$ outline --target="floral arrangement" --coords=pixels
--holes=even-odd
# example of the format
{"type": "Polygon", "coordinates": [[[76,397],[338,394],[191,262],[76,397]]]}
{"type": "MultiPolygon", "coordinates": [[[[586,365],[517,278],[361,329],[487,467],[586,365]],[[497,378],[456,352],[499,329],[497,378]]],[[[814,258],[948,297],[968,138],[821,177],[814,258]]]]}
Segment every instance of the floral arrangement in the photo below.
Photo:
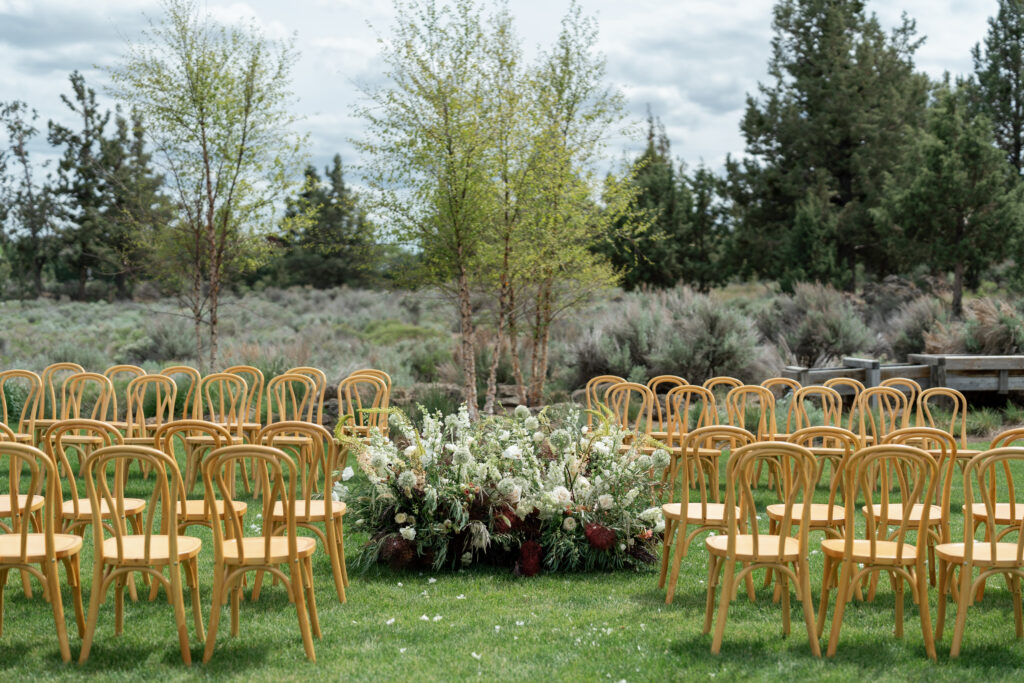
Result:
{"type": "Polygon", "coordinates": [[[360,565],[385,562],[394,567],[458,567],[480,562],[511,566],[518,574],[532,576],[544,568],[550,571],[629,567],[653,560],[664,524],[652,494],[670,458],[666,450],[647,448],[628,432],[604,419],[590,430],[578,409],[568,408],[557,420],[547,408],[536,416],[520,405],[511,417],[490,417],[471,423],[465,405],[454,415],[425,415],[422,430],[417,431],[402,411],[392,410],[389,420],[394,442],[374,431],[366,442],[339,435],[351,447],[366,482],[352,479],[354,472],[348,468],[334,490],[334,496],[347,502],[350,520],[371,537],[359,554],[360,565]]]}

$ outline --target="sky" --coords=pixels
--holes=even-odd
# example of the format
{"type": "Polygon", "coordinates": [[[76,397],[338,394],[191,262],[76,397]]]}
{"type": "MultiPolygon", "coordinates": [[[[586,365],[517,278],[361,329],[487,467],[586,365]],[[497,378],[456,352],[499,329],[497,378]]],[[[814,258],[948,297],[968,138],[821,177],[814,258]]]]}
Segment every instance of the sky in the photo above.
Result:
{"type": "MultiPolygon", "coordinates": [[[[756,94],[758,82],[767,82],[767,61],[770,54],[772,0],[578,0],[584,12],[597,18],[600,30],[599,49],[606,57],[608,81],[624,93],[633,119],[642,123],[648,108],[663,122],[674,154],[691,165],[701,161],[720,169],[727,154],[742,154],[744,141],[738,128],[748,94],[756,94]]],[[[340,153],[346,166],[357,167],[359,160],[350,140],[362,135],[362,125],[351,109],[361,98],[359,85],[381,84],[382,71],[377,37],[389,35],[394,14],[391,0],[206,0],[202,4],[216,19],[230,23],[252,18],[269,37],[283,39],[294,35],[301,55],[294,72],[295,111],[302,119],[299,132],[309,132],[311,161],[321,168],[336,154],[340,153]]],[[[70,122],[59,95],[70,92],[68,76],[75,69],[84,72],[86,83],[101,93],[108,80],[103,68],[116,65],[150,19],[160,18],[158,0],[0,0],[0,102],[19,98],[38,110],[43,130],[48,119],[70,122]]],[[[987,19],[997,8],[997,0],[870,0],[867,5],[887,30],[897,25],[904,12],[917,22],[918,35],[927,38],[915,57],[917,68],[938,79],[945,71],[964,75],[972,70],[970,48],[985,37],[987,19]]],[[[508,0],[528,56],[554,41],[570,0],[508,0]]],[[[609,163],[631,157],[644,145],[641,139],[622,138],[609,141],[609,163]]]]}

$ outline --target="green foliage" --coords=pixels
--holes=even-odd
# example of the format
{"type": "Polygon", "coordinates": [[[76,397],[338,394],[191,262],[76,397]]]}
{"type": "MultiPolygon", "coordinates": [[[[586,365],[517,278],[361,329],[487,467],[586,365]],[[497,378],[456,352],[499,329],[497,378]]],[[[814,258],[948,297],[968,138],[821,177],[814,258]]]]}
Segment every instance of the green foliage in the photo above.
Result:
{"type": "Polygon", "coordinates": [[[999,0],[997,15],[988,19],[988,31],[984,40],[984,52],[978,43],[972,49],[974,67],[973,100],[976,108],[988,116],[993,125],[996,144],[1004,153],[1010,165],[1019,175],[1024,167],[1024,4],[1019,0],[999,0]]]}
{"type": "Polygon", "coordinates": [[[896,313],[886,324],[885,335],[891,349],[894,360],[902,362],[909,353],[920,353],[926,346],[925,337],[928,332],[936,327],[937,323],[945,318],[945,312],[942,303],[933,297],[921,296],[901,306],[896,313]]]}
{"type": "Polygon", "coordinates": [[[362,331],[362,336],[369,342],[374,344],[389,345],[404,340],[428,339],[439,336],[439,332],[434,329],[426,328],[396,320],[387,319],[371,321],[362,331]]]}
{"type": "Polygon", "coordinates": [[[967,430],[968,434],[976,436],[990,438],[1002,426],[1003,422],[1002,416],[997,410],[990,408],[978,408],[968,411],[967,417],[967,430]]]}

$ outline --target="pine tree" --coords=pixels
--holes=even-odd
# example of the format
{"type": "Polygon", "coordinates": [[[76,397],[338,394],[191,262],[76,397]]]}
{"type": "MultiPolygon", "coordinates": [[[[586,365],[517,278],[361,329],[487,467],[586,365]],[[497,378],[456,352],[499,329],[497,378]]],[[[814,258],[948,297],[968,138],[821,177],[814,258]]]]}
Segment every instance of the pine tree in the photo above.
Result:
{"type": "Polygon", "coordinates": [[[999,8],[996,16],[988,19],[989,27],[984,42],[984,53],[979,43],[972,50],[976,83],[975,106],[989,117],[993,126],[996,143],[1005,153],[1009,162],[1019,175],[1024,167],[1024,0],[999,0],[999,8]]]}

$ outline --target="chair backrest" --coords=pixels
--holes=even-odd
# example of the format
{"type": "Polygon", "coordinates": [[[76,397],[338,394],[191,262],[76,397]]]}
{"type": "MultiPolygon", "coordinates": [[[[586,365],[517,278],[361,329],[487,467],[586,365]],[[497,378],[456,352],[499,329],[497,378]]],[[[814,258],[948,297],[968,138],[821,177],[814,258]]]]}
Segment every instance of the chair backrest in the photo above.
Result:
{"type": "Polygon", "coordinates": [[[314,381],[316,389],[316,397],[314,419],[316,424],[323,424],[323,411],[327,385],[327,377],[325,372],[317,368],[308,366],[298,366],[287,371],[287,374],[299,374],[308,376],[314,381]]]}
{"type": "MultiPolygon", "coordinates": [[[[0,527],[10,534],[18,534],[17,558],[6,558],[9,563],[28,564],[30,526],[37,533],[44,533],[44,547],[47,563],[56,563],[54,541],[56,525],[56,516],[60,509],[60,499],[55,464],[45,453],[30,445],[0,440],[0,470],[8,471],[8,486],[11,516],[10,527],[0,521],[0,527]],[[44,501],[42,512],[43,529],[36,529],[29,521],[33,508],[37,508],[40,498],[44,501]]],[[[42,581],[43,577],[34,569],[29,569],[42,581]]]]}
{"type": "Polygon", "coordinates": [[[587,383],[585,389],[585,394],[588,426],[593,426],[593,415],[591,411],[601,412],[599,407],[603,405],[602,401],[607,389],[612,385],[626,381],[624,378],[613,375],[601,375],[591,378],[587,383]]]}
{"type": "Polygon", "coordinates": [[[844,397],[848,392],[850,395],[850,405],[855,404],[861,392],[865,391],[865,385],[860,381],[850,377],[835,377],[824,382],[823,386],[835,389],[844,397]]]}
{"type": "Polygon", "coordinates": [[[261,370],[252,365],[237,365],[224,369],[224,373],[237,375],[244,379],[248,389],[245,400],[244,415],[243,421],[254,419],[261,422],[262,416],[262,401],[265,385],[265,378],[261,370]]]}
{"type": "Polygon", "coordinates": [[[202,378],[199,388],[200,407],[198,413],[201,418],[223,425],[238,436],[242,436],[244,423],[248,419],[249,388],[246,382],[239,374],[229,373],[213,373],[202,378]]]}
{"type": "Polygon", "coordinates": [[[84,368],[77,363],[59,362],[48,366],[41,372],[41,379],[43,387],[43,392],[40,398],[37,418],[54,420],[60,419],[63,412],[63,396],[60,391],[65,379],[71,375],[84,372],[84,368]]]}
{"type": "Polygon", "coordinates": [[[800,388],[796,393],[791,403],[795,407],[796,421],[796,431],[811,426],[815,426],[811,416],[810,406],[815,404],[822,417],[820,426],[842,427],[842,398],[838,391],[833,388],[817,385],[800,388]]]}
{"type": "MultiPolygon", "coordinates": [[[[294,565],[297,556],[295,507],[297,478],[297,470],[294,461],[285,453],[279,449],[268,446],[247,444],[222,447],[207,454],[202,463],[205,496],[208,509],[215,509],[217,499],[223,501],[224,509],[233,509],[233,481],[234,464],[247,460],[264,465],[254,468],[262,479],[263,503],[263,520],[261,536],[264,543],[264,557],[270,557],[270,548],[273,536],[280,534],[271,522],[271,512],[275,502],[280,502],[286,518],[284,528],[288,541],[289,562],[294,565]]],[[[241,519],[233,515],[215,516],[212,525],[213,531],[215,562],[223,562],[225,536],[239,540],[245,536],[241,519]],[[230,533],[226,533],[226,527],[230,529],[230,533]]],[[[241,563],[245,560],[245,544],[237,543],[237,558],[241,563]]]]}
{"type": "Polygon", "coordinates": [[[57,485],[69,495],[75,517],[79,516],[81,496],[77,486],[76,474],[83,469],[88,453],[96,449],[116,445],[123,445],[124,440],[120,432],[109,423],[88,419],[70,419],[56,422],[47,429],[42,441],[47,452],[56,466],[60,476],[57,485]],[[73,453],[78,467],[72,467],[71,457],[73,453]]]}
{"type": "Polygon", "coordinates": [[[62,411],[60,416],[62,420],[84,418],[102,421],[114,421],[116,417],[116,403],[113,385],[110,379],[100,373],[83,372],[74,374],[65,379],[61,390],[62,398],[62,411]],[[87,408],[89,409],[88,414],[82,412],[87,408]],[[88,401],[92,401],[91,407],[88,401]]]}
{"type": "Polygon", "coordinates": [[[833,473],[829,487],[828,508],[827,520],[830,525],[836,518],[835,512],[837,506],[845,506],[847,494],[845,489],[846,481],[843,472],[850,456],[862,447],[861,441],[857,435],[845,428],[829,426],[814,426],[801,429],[790,435],[788,442],[810,449],[819,462],[815,481],[817,486],[821,479],[826,461],[833,462],[833,473]]]}
{"type": "MultiPolygon", "coordinates": [[[[162,424],[154,433],[154,444],[156,448],[177,459],[177,445],[181,444],[183,453],[189,452],[185,445],[185,438],[202,436],[209,437],[210,443],[206,448],[211,450],[231,444],[232,434],[222,425],[203,420],[179,420],[162,424]]],[[[201,445],[193,448],[201,448],[201,445]]]]}
{"type": "Polygon", "coordinates": [[[389,374],[381,370],[369,368],[364,368],[351,373],[348,377],[372,377],[382,381],[385,386],[385,390],[380,400],[379,411],[377,418],[377,426],[383,434],[387,435],[388,429],[388,412],[390,404],[390,397],[392,386],[392,380],[389,374]]]}
{"type": "Polygon", "coordinates": [[[623,382],[611,386],[606,390],[604,401],[607,407],[611,412],[612,419],[622,428],[641,434],[649,435],[652,429],[653,413],[655,400],[654,395],[646,385],[630,382],[623,382]]]}
{"type": "Polygon", "coordinates": [[[870,435],[879,444],[886,434],[897,429],[908,426],[905,422],[908,415],[907,407],[908,401],[907,396],[897,389],[890,387],[874,386],[862,391],[851,409],[849,419],[849,429],[859,434],[866,443],[870,435]]]}
{"type": "MultiPolygon", "coordinates": [[[[784,433],[788,434],[799,428],[796,417],[795,395],[801,388],[801,384],[793,379],[782,377],[773,377],[763,381],[760,385],[770,390],[776,397],[776,407],[778,408],[780,403],[784,403],[786,407],[786,417],[784,433]]],[[[777,414],[776,419],[780,419],[777,414]]]]}
{"type": "Polygon", "coordinates": [[[678,482],[681,486],[683,497],[687,496],[692,483],[697,490],[702,517],[707,517],[707,506],[710,501],[717,498],[717,491],[709,491],[709,484],[705,471],[714,471],[718,464],[716,455],[709,456],[715,460],[707,464],[713,467],[702,467],[709,457],[706,451],[717,450],[719,455],[727,449],[732,450],[756,441],[755,435],[744,429],[727,425],[712,425],[691,430],[682,441],[682,459],[676,462],[670,478],[669,491],[669,502],[673,502],[678,482]],[[696,481],[690,482],[691,473],[696,475],[696,481]]]}
{"type": "Polygon", "coordinates": [[[985,507],[987,535],[984,541],[974,540],[976,527],[972,524],[964,524],[965,559],[967,567],[972,562],[976,547],[985,544],[989,546],[989,558],[999,557],[996,543],[1007,543],[1006,537],[1016,534],[1016,544],[1014,562],[1018,569],[1024,565],[1024,515],[1020,514],[1020,506],[1024,504],[1017,502],[1011,493],[1009,500],[1009,519],[1016,520],[998,533],[994,531],[1000,526],[996,519],[1005,518],[1005,511],[998,508],[1002,502],[998,498],[998,493],[1005,488],[1012,490],[1012,471],[1024,469],[1024,447],[1001,447],[985,451],[972,458],[965,468],[963,485],[965,510],[971,510],[976,495],[985,507]],[[972,477],[977,482],[977,494],[973,484],[972,477]],[[1000,482],[1000,472],[1005,479],[1000,482]]]}
{"type": "Polygon", "coordinates": [[[126,436],[133,438],[140,438],[148,436],[150,431],[166,423],[174,420],[174,411],[177,393],[177,385],[169,376],[158,374],[146,374],[130,380],[126,393],[127,402],[126,411],[126,436]]]}
{"type": "Polygon", "coordinates": [[[967,411],[967,401],[963,394],[955,389],[944,387],[933,387],[920,392],[917,398],[918,425],[925,426],[946,430],[951,435],[959,438],[959,448],[967,449],[967,429],[966,425],[967,411]],[[948,423],[942,424],[937,421],[936,403],[947,403],[951,404],[951,412],[948,423]]]}
{"type": "Polygon", "coordinates": [[[277,448],[291,456],[294,451],[293,461],[297,463],[299,482],[296,491],[297,500],[305,501],[304,512],[296,516],[297,522],[309,522],[312,508],[311,501],[320,498],[324,500],[326,518],[331,520],[332,508],[337,505],[331,494],[333,485],[340,476],[340,470],[344,468],[346,455],[340,455],[340,450],[330,432],[321,426],[302,421],[282,421],[265,426],[259,433],[259,442],[277,448]],[[287,437],[300,437],[302,442],[298,444],[295,439],[287,437]]]}
{"type": "Polygon", "coordinates": [[[664,432],[668,431],[669,427],[668,423],[669,419],[667,405],[663,408],[659,392],[663,387],[667,387],[664,393],[666,394],[674,388],[687,385],[689,383],[684,379],[675,375],[660,375],[649,379],[646,385],[651,391],[655,399],[655,430],[664,432]]]}
{"type": "Polygon", "coordinates": [[[176,411],[175,417],[179,419],[198,419],[201,402],[198,391],[202,376],[196,368],[184,365],[175,365],[163,369],[159,374],[173,378],[177,375],[184,375],[186,388],[183,394],[178,394],[183,398],[181,411],[176,411]]]}
{"type": "Polygon", "coordinates": [[[906,394],[908,399],[907,414],[903,426],[907,427],[921,424],[919,416],[915,414],[918,409],[918,398],[922,391],[920,384],[913,379],[901,377],[892,377],[880,382],[879,386],[892,387],[906,394]]]}
{"type": "MultiPolygon", "coordinates": [[[[875,565],[878,555],[878,543],[888,541],[896,542],[895,556],[903,558],[909,534],[922,543],[927,531],[938,482],[938,467],[936,459],[928,452],[912,446],[897,444],[882,444],[861,449],[848,458],[845,469],[847,496],[845,514],[845,553],[852,556],[854,540],[868,540],[868,561],[875,565]],[[858,507],[862,503],[869,509],[878,504],[878,513],[864,515],[865,524],[861,533],[857,534],[858,507]],[[912,521],[916,505],[921,505],[918,522],[912,521]],[[899,517],[891,516],[898,510],[899,517]]],[[[917,554],[917,561],[921,567],[926,554],[922,547],[917,554]]],[[[861,577],[855,576],[853,580],[858,581],[861,577]]]]}
{"type": "Polygon", "coordinates": [[[386,383],[381,378],[371,375],[349,375],[338,384],[337,398],[339,407],[339,422],[344,418],[348,419],[351,426],[363,428],[377,428],[384,432],[387,424],[384,400],[387,393],[386,383]]]}
{"type": "Polygon", "coordinates": [[[371,368],[364,368],[353,371],[348,376],[367,375],[376,377],[382,380],[385,384],[389,393],[390,393],[392,386],[392,380],[389,374],[382,370],[371,368]]]}
{"type": "Polygon", "coordinates": [[[770,389],[757,385],[741,385],[730,390],[726,398],[726,404],[729,423],[734,426],[746,429],[755,434],[758,440],[766,440],[772,438],[777,432],[777,427],[775,415],[775,398],[770,389]],[[748,409],[752,410],[754,414],[748,416],[748,409]],[[750,424],[752,416],[754,424],[750,424]]]}
{"type": "Polygon", "coordinates": [[[139,366],[127,364],[119,364],[107,368],[102,374],[111,380],[114,389],[113,398],[113,411],[114,419],[118,419],[127,414],[120,411],[126,409],[127,399],[127,382],[138,377],[143,376],[147,374],[145,370],[139,366]],[[123,389],[124,400],[118,401],[118,391],[123,389]]]}
{"type": "MultiPolygon", "coordinates": [[[[1017,519],[1021,513],[1019,508],[1024,506],[1024,502],[1017,502],[1013,472],[1010,468],[1009,461],[1004,465],[1004,477],[1000,484],[1006,488],[998,494],[1006,496],[1010,507],[1011,519],[1017,519]]],[[[1003,431],[994,438],[990,445],[990,450],[1011,447],[1021,447],[1014,445],[1019,441],[1024,441],[1024,426],[1003,431]]],[[[990,494],[994,497],[997,493],[997,490],[992,490],[990,494]]]]}
{"type": "Polygon", "coordinates": [[[9,427],[6,424],[0,423],[0,441],[6,440],[9,441],[16,441],[16,435],[14,431],[9,427]]]}
{"type": "Polygon", "coordinates": [[[892,431],[883,438],[883,443],[904,444],[914,446],[931,453],[936,460],[939,480],[936,496],[939,498],[942,515],[940,522],[942,531],[941,536],[942,542],[950,542],[949,527],[951,503],[952,484],[955,478],[956,464],[959,459],[964,466],[971,456],[963,457],[958,455],[958,449],[956,441],[949,433],[942,430],[928,427],[908,427],[892,431]]]}
{"type": "Polygon", "coordinates": [[[298,420],[306,422],[313,422],[314,412],[314,403],[317,392],[315,381],[308,375],[287,373],[273,377],[267,384],[267,410],[265,424],[289,420],[298,420]]]}
{"type": "Polygon", "coordinates": [[[151,564],[154,535],[167,536],[169,557],[178,558],[178,516],[184,513],[184,486],[175,460],[162,451],[147,446],[135,445],[115,445],[96,450],[87,457],[85,467],[85,479],[92,510],[94,541],[94,562],[99,562],[103,558],[123,563],[126,558],[125,543],[129,536],[144,536],[142,558],[132,555],[132,565],[141,563],[140,572],[157,573],[143,566],[151,564]],[[154,475],[152,482],[153,489],[146,506],[141,534],[128,534],[125,522],[124,474],[134,463],[154,475]],[[104,551],[105,527],[115,541],[113,556],[108,556],[104,551]],[[116,513],[105,518],[101,506],[116,513]]]}
{"type": "Polygon", "coordinates": [[[668,432],[667,443],[669,447],[681,446],[684,438],[691,430],[713,425],[718,423],[718,412],[714,396],[708,389],[695,385],[684,385],[672,388],[666,396],[666,412],[668,432]]]}
{"type": "Polygon", "coordinates": [[[0,414],[4,425],[19,433],[30,434],[34,433],[34,426],[43,392],[41,378],[36,373],[26,370],[13,369],[0,372],[0,414]],[[12,404],[15,392],[12,388],[19,385],[24,386],[23,395],[18,397],[22,400],[22,405],[16,421],[12,424],[14,417],[9,411],[12,404]]]}
{"type": "Polygon", "coordinates": [[[727,463],[725,508],[726,531],[729,537],[727,551],[730,555],[735,556],[737,538],[741,530],[751,536],[752,550],[759,562],[783,562],[786,553],[785,544],[776,542],[774,555],[761,544],[758,514],[752,489],[758,464],[767,464],[780,472],[782,514],[775,533],[783,538],[789,538],[796,527],[800,555],[806,558],[810,514],[818,468],[817,459],[808,448],[787,442],[764,441],[740,447],[731,452],[727,463]],[[799,516],[794,516],[799,504],[799,516]]]}

